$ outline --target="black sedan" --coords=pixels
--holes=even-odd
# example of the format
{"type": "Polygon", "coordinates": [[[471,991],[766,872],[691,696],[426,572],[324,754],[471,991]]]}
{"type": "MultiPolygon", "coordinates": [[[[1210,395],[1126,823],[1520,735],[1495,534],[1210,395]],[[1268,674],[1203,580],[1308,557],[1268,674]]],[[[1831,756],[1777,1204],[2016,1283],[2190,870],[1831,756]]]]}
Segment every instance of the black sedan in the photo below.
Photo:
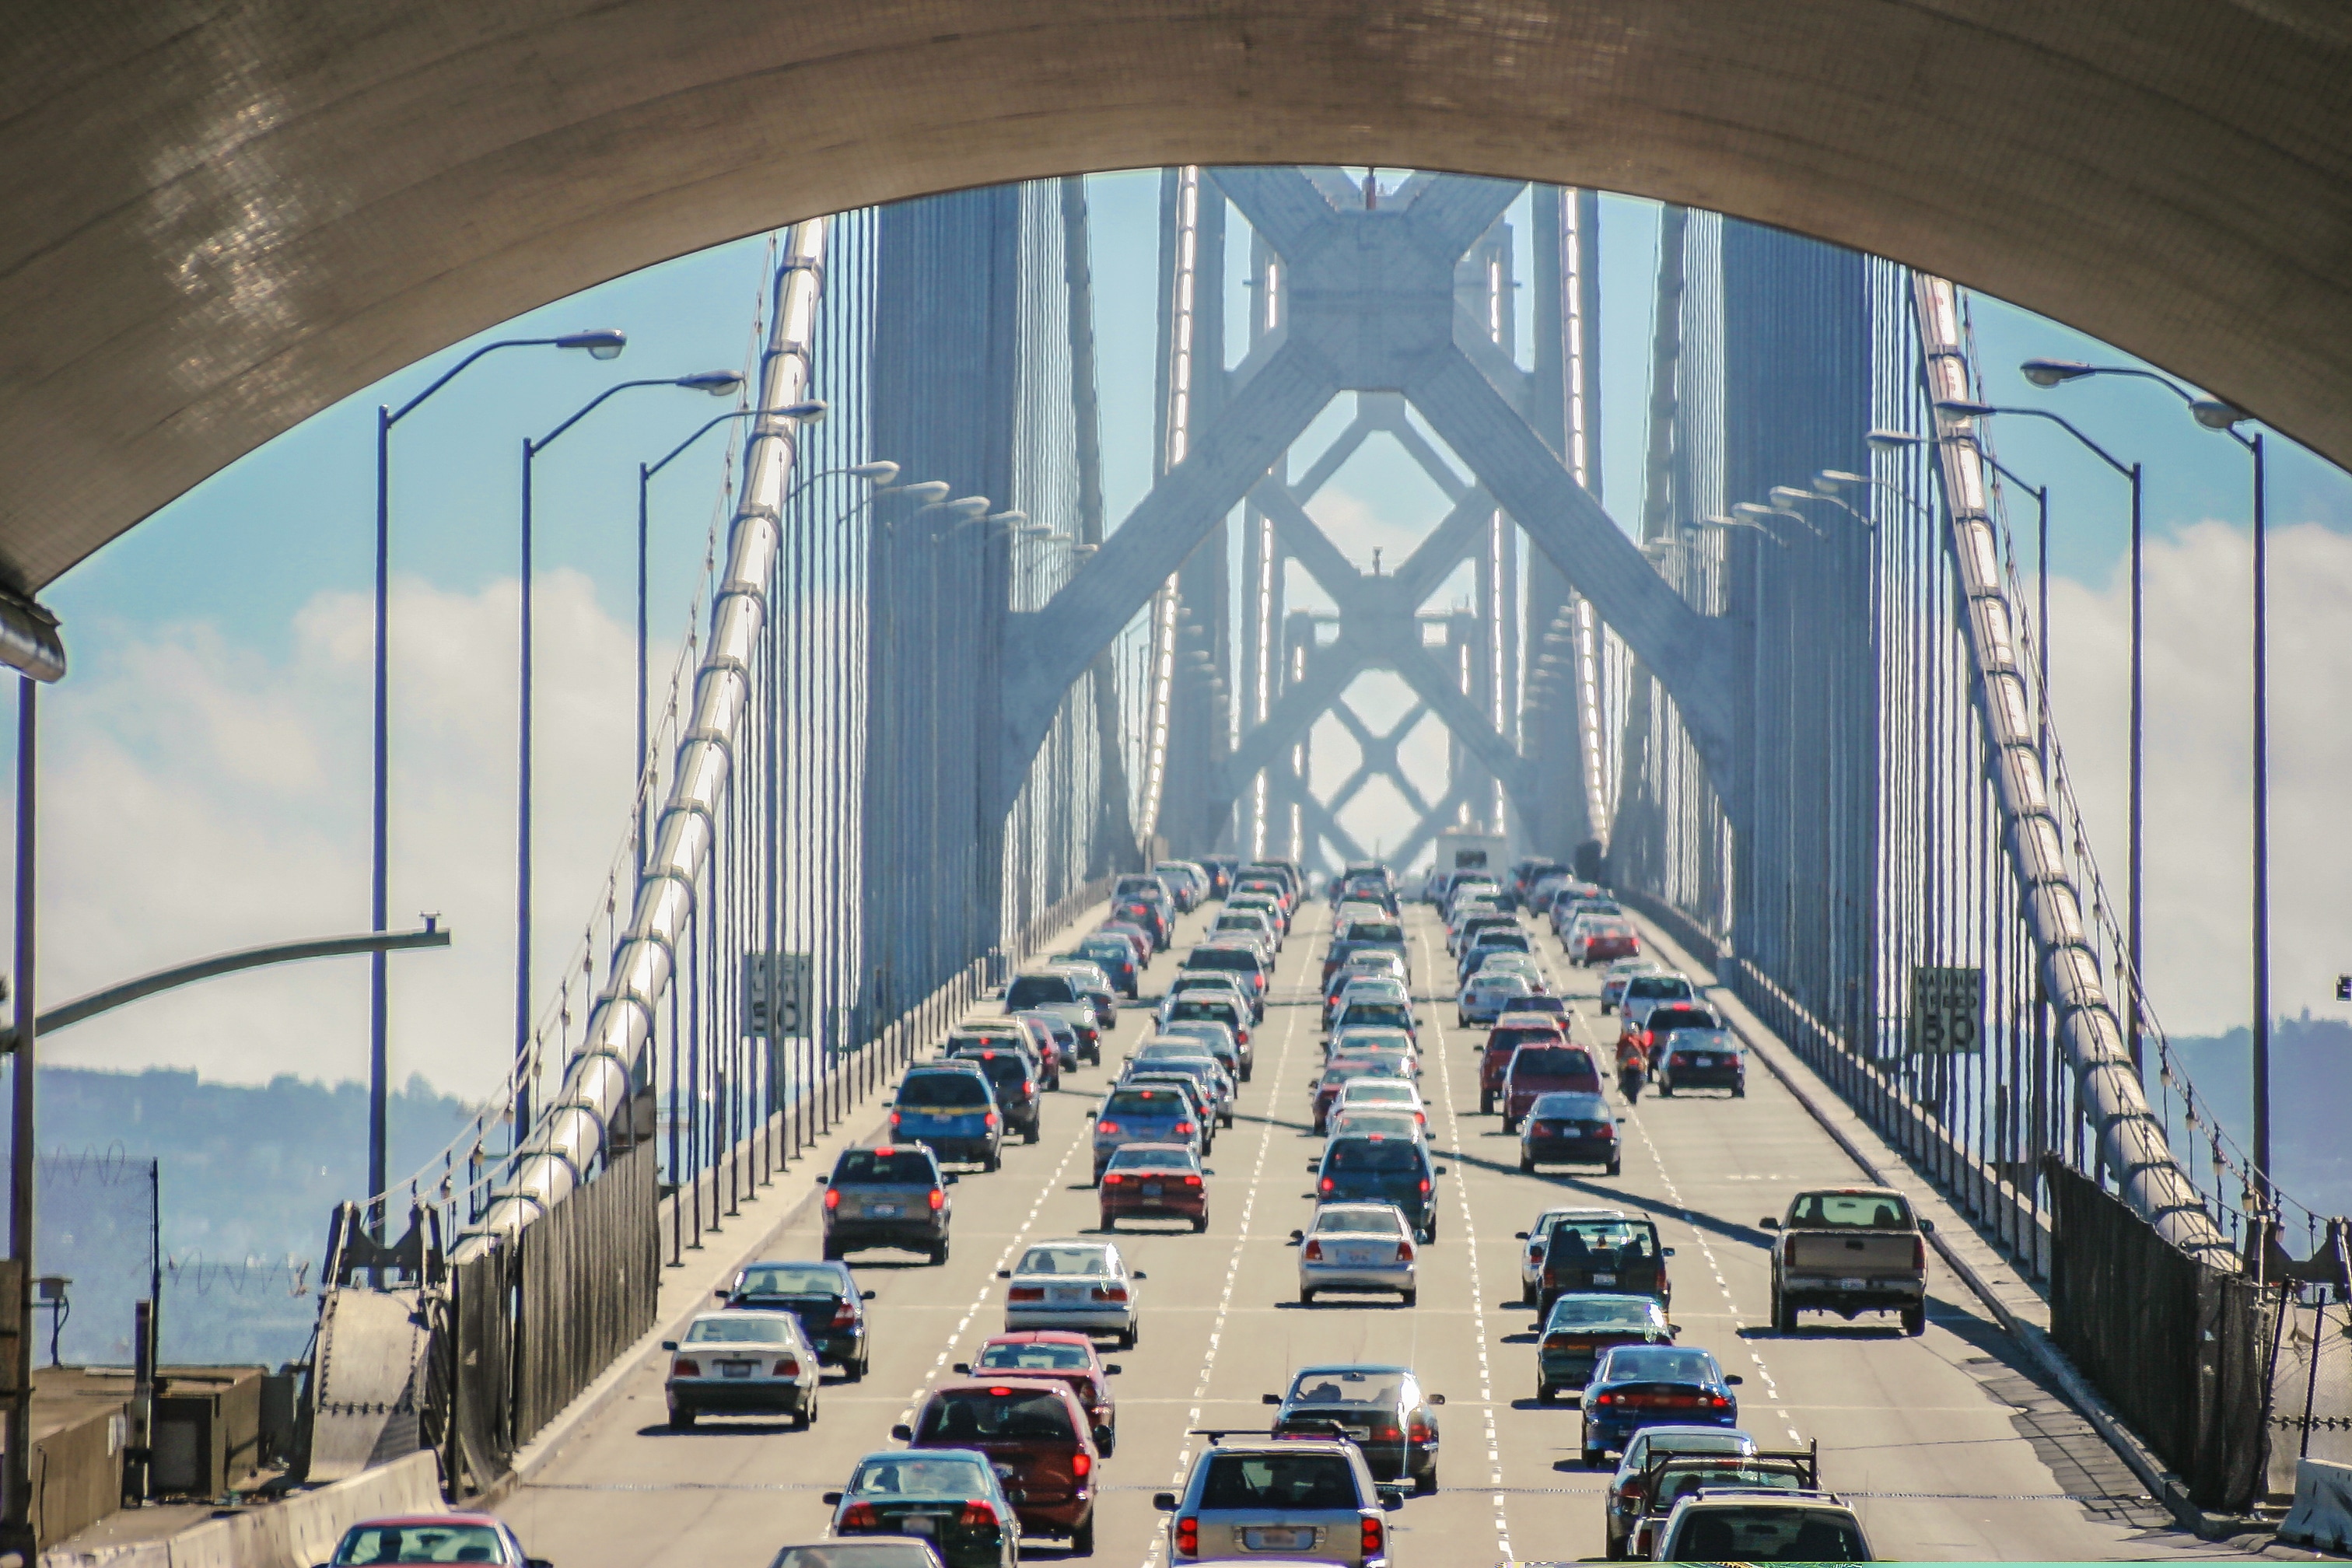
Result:
{"type": "Polygon", "coordinates": [[[1677,1028],[1664,1037],[1662,1045],[1653,1053],[1659,1094],[1669,1095],[1700,1088],[1727,1089],[1735,1099],[1745,1095],[1745,1049],[1738,1037],[1723,1028],[1677,1028]]]}
{"type": "Polygon", "coordinates": [[[1520,1170],[1533,1173],[1542,1164],[1599,1164],[1612,1176],[1621,1173],[1622,1153],[1617,1118],[1603,1096],[1582,1092],[1552,1092],[1537,1098],[1520,1129],[1520,1170]]]}
{"type": "Polygon", "coordinates": [[[1264,1394],[1264,1403],[1279,1406],[1274,1428],[1276,1435],[1325,1436],[1333,1428],[1358,1447],[1375,1478],[1411,1481],[1421,1493],[1437,1490],[1440,1432],[1434,1407],[1444,1404],[1444,1394],[1424,1393],[1412,1369],[1402,1366],[1351,1363],[1306,1367],[1296,1374],[1286,1394],[1264,1394]]]}
{"type": "Polygon", "coordinates": [[[875,1292],[860,1289],[845,1262],[760,1261],[743,1266],[729,1287],[719,1292],[726,1307],[789,1311],[798,1318],[821,1363],[842,1367],[850,1382],[862,1380],[870,1361],[866,1303],[875,1292]]]}

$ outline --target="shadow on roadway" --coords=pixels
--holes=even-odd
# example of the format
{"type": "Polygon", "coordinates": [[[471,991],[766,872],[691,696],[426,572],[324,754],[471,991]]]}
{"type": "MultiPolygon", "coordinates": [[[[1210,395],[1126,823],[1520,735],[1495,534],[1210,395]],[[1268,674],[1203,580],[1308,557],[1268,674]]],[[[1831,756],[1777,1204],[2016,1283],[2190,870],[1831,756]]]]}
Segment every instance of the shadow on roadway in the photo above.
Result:
{"type": "MultiPolygon", "coordinates": [[[[1769,1233],[1696,1209],[1691,1209],[1587,1179],[1564,1174],[1538,1175],[1532,1178],[1550,1186],[1587,1195],[1598,1205],[1637,1209],[1655,1218],[1686,1219],[1719,1237],[1760,1248],[1770,1246],[1769,1233]]],[[[1442,1153],[1464,1165],[1513,1176],[1524,1176],[1515,1158],[1507,1163],[1455,1149],[1442,1153]]],[[[1504,1137],[1500,1132],[1487,1132],[1484,1137],[1504,1137]]]]}

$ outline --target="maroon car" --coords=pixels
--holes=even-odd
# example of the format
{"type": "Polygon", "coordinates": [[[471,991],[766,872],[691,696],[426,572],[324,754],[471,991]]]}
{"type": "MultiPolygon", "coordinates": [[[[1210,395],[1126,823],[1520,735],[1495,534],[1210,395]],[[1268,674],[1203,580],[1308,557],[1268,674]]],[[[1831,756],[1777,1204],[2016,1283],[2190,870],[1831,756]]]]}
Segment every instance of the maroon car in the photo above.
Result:
{"type": "Polygon", "coordinates": [[[1568,1041],[1564,1018],[1543,1015],[1520,1014],[1515,1010],[1505,1014],[1490,1030],[1482,1052],[1480,1069],[1480,1113],[1491,1113],[1503,1092],[1506,1077],[1517,1049],[1528,1045],[1566,1045],[1568,1041]]]}
{"type": "Polygon", "coordinates": [[[1502,1094],[1502,1130],[1507,1133],[1515,1131],[1537,1100],[1546,1093],[1574,1092],[1599,1095],[1602,1090],[1597,1064],[1588,1048],[1562,1042],[1555,1044],[1528,1044],[1516,1050],[1505,1075],[1502,1094]]]}
{"type": "Polygon", "coordinates": [[[1185,1143],[1127,1143],[1115,1150],[1099,1182],[1100,1226],[1106,1231],[1115,1230],[1122,1219],[1186,1220],[1195,1232],[1206,1231],[1208,1221],[1205,1173],[1197,1152],[1185,1143]]]}
{"type": "Polygon", "coordinates": [[[1120,1372],[1118,1364],[1104,1363],[1092,1339],[1085,1333],[1053,1330],[1010,1331],[992,1336],[984,1342],[977,1363],[956,1363],[951,1370],[961,1376],[992,1376],[1062,1381],[1068,1384],[1091,1421],[1096,1444],[1102,1457],[1109,1458],[1116,1448],[1117,1406],[1108,1379],[1120,1372]]]}
{"type": "Polygon", "coordinates": [[[1014,1473],[1008,1486],[1024,1533],[1067,1539],[1076,1556],[1090,1556],[1093,1552],[1097,1466],[1101,1458],[1087,1415],[1068,1384],[1050,1378],[1006,1377],[1000,1381],[949,1382],[931,1390],[911,1424],[893,1427],[891,1436],[914,1448],[975,1448],[1014,1473]]]}

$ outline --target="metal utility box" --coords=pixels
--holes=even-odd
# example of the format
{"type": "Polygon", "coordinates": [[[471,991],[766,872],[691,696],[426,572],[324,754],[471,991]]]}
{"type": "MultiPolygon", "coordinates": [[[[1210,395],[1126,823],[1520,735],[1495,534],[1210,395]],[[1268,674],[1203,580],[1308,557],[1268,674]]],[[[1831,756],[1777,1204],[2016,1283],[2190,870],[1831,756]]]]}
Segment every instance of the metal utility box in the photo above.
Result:
{"type": "Polygon", "coordinates": [[[163,1368],[159,1373],[152,1429],[151,1487],[161,1497],[218,1498],[257,1468],[260,1458],[262,1390],[267,1369],[257,1367],[163,1368]]]}

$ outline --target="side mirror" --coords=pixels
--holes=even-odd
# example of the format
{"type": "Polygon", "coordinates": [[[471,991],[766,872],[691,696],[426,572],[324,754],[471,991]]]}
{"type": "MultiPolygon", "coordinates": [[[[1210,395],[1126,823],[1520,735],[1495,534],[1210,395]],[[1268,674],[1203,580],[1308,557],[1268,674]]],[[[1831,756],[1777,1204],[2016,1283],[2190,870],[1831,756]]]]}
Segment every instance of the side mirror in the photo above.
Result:
{"type": "Polygon", "coordinates": [[[912,1442],[912,1431],[910,1426],[904,1424],[897,1424],[890,1428],[890,1436],[895,1441],[912,1442]]]}
{"type": "Polygon", "coordinates": [[[1515,1239],[1527,1240],[1531,1239],[1530,1233],[1522,1230],[1514,1233],[1515,1239]]]}
{"type": "Polygon", "coordinates": [[[963,1362],[951,1363],[951,1371],[960,1375],[970,1375],[971,1370],[971,1363],[963,1362]]]}
{"type": "Polygon", "coordinates": [[[1934,1220],[1922,1217],[1918,1221],[1919,1228],[1924,1232],[1932,1232],[1937,1228],[1934,1220]]]}
{"type": "Polygon", "coordinates": [[[1130,1271],[1130,1278],[1139,1280],[1142,1280],[1150,1278],[1145,1270],[1137,1269],[1130,1271]]]}
{"type": "Polygon", "coordinates": [[[821,1186],[827,1185],[829,1179],[828,1173],[820,1173],[814,1177],[814,1184],[821,1186]]]}
{"type": "Polygon", "coordinates": [[[862,1300],[869,1301],[876,1299],[876,1292],[871,1289],[861,1290],[859,1298],[862,1300]]]}
{"type": "Polygon", "coordinates": [[[1781,1228],[1780,1220],[1768,1216],[1759,1220],[1759,1224],[1760,1228],[1770,1231],[1778,1231],[1781,1228]]]}
{"type": "Polygon", "coordinates": [[[1304,1231],[1294,1228],[1289,1234],[1289,1244],[1297,1245],[1304,1242],[1304,1231]]]}
{"type": "Polygon", "coordinates": [[[1661,1248],[1662,1255],[1665,1257],[1671,1257],[1675,1256],[1675,1248],[1672,1247],[1664,1247],[1661,1248]]]}
{"type": "Polygon", "coordinates": [[[722,1287],[712,1290],[714,1298],[723,1300],[729,1297],[731,1293],[730,1288],[722,1287]]]}
{"type": "Polygon", "coordinates": [[[541,1558],[526,1558],[526,1568],[554,1568],[551,1560],[541,1558]]]}
{"type": "Polygon", "coordinates": [[[821,1500],[828,1505],[838,1505],[842,1500],[844,1494],[837,1490],[829,1490],[821,1494],[821,1500]]]}
{"type": "Polygon", "coordinates": [[[959,1178],[956,1174],[943,1173],[941,1176],[941,1186],[951,1186],[958,1184],[959,1178]]]}
{"type": "Polygon", "coordinates": [[[1091,1428],[1092,1440],[1098,1450],[1107,1447],[1113,1441],[1112,1429],[1107,1426],[1096,1426],[1091,1428]]]}
{"type": "Polygon", "coordinates": [[[1261,1395],[1261,1403],[1266,1405],[1278,1406],[1282,1402],[1282,1395],[1269,1393],[1261,1395]]]}
{"type": "Polygon", "coordinates": [[[1156,1510],[1172,1512],[1179,1506],[1176,1493],[1163,1491],[1153,1494],[1152,1506],[1156,1510]]]}
{"type": "Polygon", "coordinates": [[[1724,1380],[1727,1385],[1740,1385],[1745,1380],[1738,1374],[1727,1374],[1724,1380]]]}
{"type": "Polygon", "coordinates": [[[1124,1368],[1118,1363],[1105,1363],[1103,1369],[1106,1375],[1121,1375],[1124,1368]]]}
{"type": "Polygon", "coordinates": [[[1213,1176],[1215,1173],[1213,1169],[1203,1166],[1201,1173],[1204,1176],[1213,1176]]]}
{"type": "Polygon", "coordinates": [[[1085,1114],[1085,1118],[1089,1121],[1093,1121],[1097,1118],[1098,1112],[1097,1109],[1089,1108],[1085,1114]]]}
{"type": "Polygon", "coordinates": [[[1378,1488],[1382,1511],[1399,1511],[1405,1507],[1405,1495],[1402,1488],[1384,1486],[1378,1488]]]}
{"type": "Polygon", "coordinates": [[[1677,1324],[1669,1324],[1667,1330],[1670,1339],[1678,1339],[1679,1335],[1682,1331],[1682,1326],[1677,1324]]]}
{"type": "Polygon", "coordinates": [[[1443,1165],[1435,1165],[1433,1169],[1433,1174],[1442,1176],[1448,1173],[1449,1167],[1443,1165]]]}
{"type": "Polygon", "coordinates": [[[660,1348],[667,1352],[675,1352],[679,1348],[678,1342],[675,1340],[663,1340],[660,1348]]]}
{"type": "Polygon", "coordinates": [[[1013,1277],[1012,1270],[1004,1268],[1000,1268],[995,1271],[994,1277],[1001,1279],[1009,1279],[1013,1277]]]}
{"type": "Polygon", "coordinates": [[[1432,1394],[1427,1396],[1427,1403],[1441,1406],[1446,1404],[1446,1396],[1443,1394],[1432,1394]]]}

